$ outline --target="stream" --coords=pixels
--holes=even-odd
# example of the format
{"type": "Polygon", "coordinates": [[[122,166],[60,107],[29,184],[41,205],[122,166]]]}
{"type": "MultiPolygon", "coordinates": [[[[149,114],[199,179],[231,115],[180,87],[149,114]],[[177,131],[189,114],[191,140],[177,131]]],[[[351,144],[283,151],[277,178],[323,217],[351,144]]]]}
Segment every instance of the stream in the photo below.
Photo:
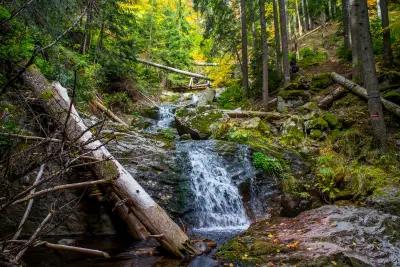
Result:
{"type": "MultiPolygon", "coordinates": [[[[235,144],[228,144],[213,140],[190,140],[176,142],[176,152],[178,164],[182,170],[182,174],[188,182],[189,196],[185,201],[188,211],[182,218],[188,226],[188,234],[195,238],[214,240],[219,245],[248,228],[252,220],[250,215],[255,212],[251,209],[257,205],[251,189],[252,181],[255,175],[250,158],[250,152],[246,146],[235,144]],[[250,180],[249,203],[244,203],[241,190],[241,186],[250,180]]],[[[77,238],[74,244],[107,251],[117,256],[109,260],[99,259],[84,259],[75,255],[65,258],[37,255],[29,262],[29,266],[47,266],[33,260],[46,258],[49,266],[174,266],[209,267],[218,266],[218,262],[212,259],[216,249],[212,250],[209,254],[196,257],[189,262],[169,258],[165,256],[132,256],[129,252],[141,247],[155,246],[150,242],[136,242],[132,243],[117,236],[77,238]]],[[[159,119],[145,131],[155,133],[174,126],[174,106],[166,104],[159,107],[159,119]]]]}

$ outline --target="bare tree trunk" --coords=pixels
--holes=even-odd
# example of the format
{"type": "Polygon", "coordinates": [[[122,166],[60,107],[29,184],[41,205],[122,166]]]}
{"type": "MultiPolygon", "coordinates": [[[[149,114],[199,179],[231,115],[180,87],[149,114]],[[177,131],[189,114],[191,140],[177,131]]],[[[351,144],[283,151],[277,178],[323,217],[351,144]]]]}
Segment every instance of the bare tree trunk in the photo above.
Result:
{"type": "Polygon", "coordinates": [[[308,3],[308,0],[304,0],[307,17],[308,23],[308,30],[312,30],[313,28],[312,17],[311,19],[310,11],[308,3]]]}
{"type": "Polygon", "coordinates": [[[282,77],[282,59],[281,48],[280,31],[280,27],[278,8],[277,0],[272,0],[273,4],[274,22],[275,40],[276,60],[276,69],[279,77],[282,77]]]}
{"type": "Polygon", "coordinates": [[[112,189],[117,196],[122,199],[130,210],[140,221],[152,235],[164,235],[159,241],[166,250],[179,257],[183,257],[188,254],[192,254],[196,252],[190,245],[188,237],[179,227],[167,214],[147,193],[137,182],[134,178],[109,152],[100,141],[95,139],[83,122],[77,111],[68,97],[67,90],[58,83],[50,84],[44,76],[32,65],[27,71],[22,74],[22,78],[25,84],[39,97],[45,92],[51,92],[52,98],[45,101],[45,107],[47,111],[64,129],[66,135],[70,140],[82,145],[82,149],[88,152],[90,156],[99,161],[98,163],[91,165],[95,174],[100,178],[107,179],[112,179],[112,189]]]}
{"type": "Polygon", "coordinates": [[[241,17],[241,28],[242,34],[241,38],[242,44],[242,65],[241,63],[242,69],[242,81],[244,92],[248,98],[249,96],[249,88],[248,67],[248,51],[247,44],[248,46],[247,35],[247,28],[246,9],[246,5],[245,0],[240,0],[240,4],[241,10],[240,9],[241,17]]]}
{"type": "Polygon", "coordinates": [[[305,31],[311,30],[310,29],[310,28],[308,16],[308,12],[306,6],[306,0],[302,0],[302,10],[304,23],[305,27],[305,31]]]}
{"type": "Polygon", "coordinates": [[[280,16],[281,36],[282,48],[283,64],[284,84],[285,86],[289,84],[290,80],[289,58],[288,43],[287,22],[286,11],[286,7],[285,0],[279,0],[280,6],[279,4],[280,16]]]}
{"type": "Polygon", "coordinates": [[[373,52],[372,41],[370,30],[368,11],[367,0],[361,0],[359,6],[359,16],[357,19],[359,27],[360,46],[362,53],[360,53],[360,58],[362,62],[362,70],[364,83],[368,93],[368,105],[370,116],[375,138],[380,143],[380,147],[385,151],[387,143],[386,128],[383,115],[382,105],[378,88],[378,83],[375,65],[375,60],[373,52]]]}
{"type": "Polygon", "coordinates": [[[342,20],[343,24],[344,40],[344,47],[346,52],[348,52],[350,49],[350,38],[349,29],[350,31],[349,22],[349,0],[342,0],[342,20]]]}
{"type": "Polygon", "coordinates": [[[379,0],[381,14],[383,33],[383,50],[384,63],[386,67],[389,67],[393,65],[393,58],[391,44],[391,40],[389,24],[388,2],[388,0],[379,0]]]}
{"type": "Polygon", "coordinates": [[[350,0],[350,5],[351,37],[352,59],[352,63],[353,75],[352,79],[356,82],[360,81],[360,77],[361,73],[360,70],[360,62],[359,53],[360,49],[359,30],[359,26],[357,20],[358,15],[359,17],[359,7],[358,0],[350,0]]]}
{"type": "Polygon", "coordinates": [[[268,50],[268,46],[266,30],[265,6],[265,0],[260,0],[259,3],[260,16],[261,34],[262,56],[263,63],[262,61],[263,83],[262,85],[263,89],[263,101],[265,106],[269,105],[268,104],[269,93],[268,76],[268,63],[269,59],[268,50]]]}
{"type": "Polygon", "coordinates": [[[298,28],[298,32],[300,36],[303,34],[303,30],[302,23],[300,17],[300,10],[298,0],[295,0],[296,10],[296,16],[298,28]]]}
{"type": "Polygon", "coordinates": [[[86,20],[84,34],[81,46],[81,50],[80,48],[82,54],[85,54],[87,50],[90,46],[91,40],[91,34],[92,14],[92,3],[88,3],[88,6],[86,12],[86,20]]]}

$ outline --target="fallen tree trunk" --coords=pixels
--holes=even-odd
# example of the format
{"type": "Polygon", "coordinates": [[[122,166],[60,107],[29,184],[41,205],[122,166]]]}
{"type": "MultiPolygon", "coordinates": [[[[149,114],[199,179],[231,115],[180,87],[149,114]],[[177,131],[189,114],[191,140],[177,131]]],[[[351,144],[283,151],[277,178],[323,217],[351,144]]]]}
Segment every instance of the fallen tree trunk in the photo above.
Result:
{"type": "MultiPolygon", "coordinates": [[[[113,192],[124,201],[129,210],[135,215],[151,234],[156,235],[162,234],[164,236],[159,241],[164,248],[173,254],[179,257],[183,257],[186,255],[192,255],[196,252],[190,244],[188,237],[157,203],[153,200],[134,178],[109,152],[100,141],[95,139],[83,122],[68,96],[66,89],[57,82],[49,83],[45,77],[38,71],[36,67],[32,66],[22,74],[22,78],[25,84],[32,89],[36,96],[40,98],[45,92],[46,96],[50,93],[52,97],[44,100],[46,110],[63,129],[69,139],[77,144],[81,144],[83,150],[87,152],[92,157],[100,162],[90,166],[99,179],[111,179],[113,192]]],[[[125,222],[129,224],[130,220],[125,222]]]]}
{"type": "Polygon", "coordinates": [[[339,99],[343,97],[347,94],[348,90],[341,86],[340,86],[334,90],[322,99],[318,104],[318,106],[322,109],[327,109],[331,106],[334,101],[339,99]]]}
{"type": "Polygon", "coordinates": [[[193,91],[198,91],[202,90],[207,89],[211,86],[208,84],[197,84],[199,85],[185,86],[176,86],[171,88],[172,91],[180,92],[193,91]]]}
{"type": "Polygon", "coordinates": [[[207,80],[211,80],[211,79],[204,75],[190,72],[181,70],[171,67],[163,65],[149,61],[141,59],[135,59],[139,62],[148,65],[158,68],[173,72],[188,76],[198,78],[207,80]]]}
{"type": "MultiPolygon", "coordinates": [[[[333,80],[346,88],[358,96],[367,100],[368,99],[368,95],[366,89],[338,74],[334,72],[331,75],[333,80]]],[[[400,106],[397,105],[387,100],[380,96],[382,104],[386,110],[390,111],[390,112],[399,117],[400,117],[400,106]]]]}

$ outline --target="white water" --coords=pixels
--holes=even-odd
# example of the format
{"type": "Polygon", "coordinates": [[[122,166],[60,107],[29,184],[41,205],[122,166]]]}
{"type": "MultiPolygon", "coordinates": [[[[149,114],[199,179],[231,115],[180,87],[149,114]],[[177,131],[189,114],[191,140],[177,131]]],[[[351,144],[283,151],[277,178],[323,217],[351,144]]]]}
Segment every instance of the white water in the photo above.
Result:
{"type": "MultiPolygon", "coordinates": [[[[216,145],[214,141],[191,141],[180,145],[187,151],[187,159],[190,164],[190,171],[188,174],[190,177],[190,187],[194,195],[195,220],[194,231],[237,231],[245,229],[249,226],[249,220],[246,214],[240,193],[232,178],[235,174],[226,169],[223,157],[219,155],[214,149],[209,148],[216,145]]],[[[247,165],[243,160],[243,165],[247,165]]],[[[245,168],[242,169],[246,172],[245,168]]]]}
{"type": "Polygon", "coordinates": [[[157,123],[157,126],[160,128],[167,128],[171,126],[173,121],[174,121],[174,116],[173,109],[174,111],[174,106],[170,105],[161,105],[159,108],[159,115],[160,117],[157,123]]]}

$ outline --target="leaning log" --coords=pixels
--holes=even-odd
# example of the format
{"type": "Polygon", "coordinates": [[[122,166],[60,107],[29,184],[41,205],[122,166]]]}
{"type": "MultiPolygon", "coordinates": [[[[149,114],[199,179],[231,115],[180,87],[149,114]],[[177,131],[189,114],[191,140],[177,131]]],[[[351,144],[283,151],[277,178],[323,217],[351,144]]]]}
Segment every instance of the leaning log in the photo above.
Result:
{"type": "Polygon", "coordinates": [[[110,118],[116,122],[120,123],[121,125],[125,127],[129,127],[130,126],[117,116],[109,109],[102,104],[100,99],[96,96],[96,98],[91,101],[91,104],[96,108],[97,108],[103,112],[110,118]]]}
{"type": "Polygon", "coordinates": [[[156,63],[142,59],[136,59],[138,62],[151,66],[169,71],[192,77],[208,80],[212,80],[210,78],[204,75],[190,72],[182,70],[177,69],[172,67],[167,66],[156,63]]]}
{"type": "Polygon", "coordinates": [[[329,109],[333,102],[343,97],[347,94],[348,90],[341,86],[339,86],[321,100],[318,104],[318,106],[322,109],[329,109]]]}
{"type": "Polygon", "coordinates": [[[195,252],[189,242],[188,237],[180,228],[140,185],[128,171],[116,160],[99,140],[96,140],[92,134],[85,125],[74,106],[72,105],[66,89],[57,82],[51,83],[38,71],[36,67],[31,66],[22,75],[23,82],[31,89],[37,97],[42,98],[43,95],[50,96],[43,99],[45,109],[54,119],[60,126],[65,133],[69,140],[81,145],[82,149],[99,162],[92,165],[92,169],[99,179],[111,179],[113,192],[125,203],[131,212],[135,215],[151,234],[156,235],[162,234],[163,238],[158,240],[164,248],[173,254],[179,257],[183,257],[186,255],[193,255],[195,252]]]}
{"type": "Polygon", "coordinates": [[[84,254],[86,255],[99,257],[110,258],[110,255],[107,253],[103,251],[91,249],[80,247],[65,245],[51,243],[47,242],[43,242],[42,244],[48,248],[59,251],[74,252],[84,254]]]}
{"type": "MultiPolygon", "coordinates": [[[[368,99],[368,97],[367,90],[359,85],[334,72],[331,75],[333,80],[346,88],[356,95],[362,98],[367,99],[368,99]]],[[[383,98],[384,97],[380,97],[381,99],[382,104],[384,108],[392,113],[397,116],[400,117],[400,106],[383,98]]]]}

